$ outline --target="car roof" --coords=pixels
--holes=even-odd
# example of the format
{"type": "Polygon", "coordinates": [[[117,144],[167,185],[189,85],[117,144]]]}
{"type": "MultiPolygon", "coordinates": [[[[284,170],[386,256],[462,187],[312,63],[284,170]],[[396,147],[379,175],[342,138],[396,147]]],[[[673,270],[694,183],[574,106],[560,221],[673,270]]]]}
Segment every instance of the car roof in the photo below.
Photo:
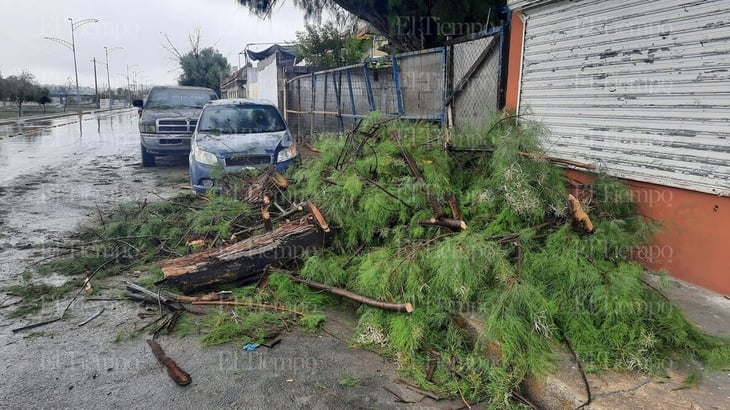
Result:
{"type": "Polygon", "coordinates": [[[275,106],[271,101],[263,99],[257,99],[235,98],[231,98],[227,99],[221,99],[209,101],[206,105],[207,106],[235,105],[266,105],[275,106]]]}

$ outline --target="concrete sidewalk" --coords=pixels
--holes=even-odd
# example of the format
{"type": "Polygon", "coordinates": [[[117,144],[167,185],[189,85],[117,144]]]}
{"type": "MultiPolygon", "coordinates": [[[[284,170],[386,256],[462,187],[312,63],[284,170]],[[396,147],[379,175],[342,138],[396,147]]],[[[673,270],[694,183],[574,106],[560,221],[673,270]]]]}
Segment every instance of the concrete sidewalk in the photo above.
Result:
{"type": "MultiPolygon", "coordinates": [[[[596,375],[587,375],[591,396],[589,405],[588,395],[582,375],[569,352],[563,352],[558,355],[555,372],[542,379],[530,378],[522,385],[526,394],[534,404],[543,409],[575,409],[580,407],[589,409],[730,409],[730,369],[723,371],[708,371],[698,362],[672,363],[667,371],[668,378],[635,373],[606,372],[596,375]],[[699,382],[685,386],[685,379],[694,372],[702,375],[699,382]]],[[[686,318],[702,331],[709,334],[730,339],[730,299],[727,297],[670,277],[668,286],[662,286],[655,275],[647,275],[648,281],[659,290],[674,304],[682,310],[686,318]]]]}

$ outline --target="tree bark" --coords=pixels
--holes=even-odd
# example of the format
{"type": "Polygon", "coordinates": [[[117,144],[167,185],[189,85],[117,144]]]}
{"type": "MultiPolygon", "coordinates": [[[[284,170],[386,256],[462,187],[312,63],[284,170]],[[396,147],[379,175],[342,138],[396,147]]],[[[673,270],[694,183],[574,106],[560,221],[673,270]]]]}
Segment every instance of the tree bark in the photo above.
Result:
{"type": "Polygon", "coordinates": [[[166,282],[186,293],[227,283],[249,283],[257,281],[267,265],[299,256],[308,249],[326,245],[334,235],[334,231],[324,232],[316,224],[310,214],[299,219],[282,225],[272,231],[258,235],[222,248],[209,250],[159,262],[166,282]]]}

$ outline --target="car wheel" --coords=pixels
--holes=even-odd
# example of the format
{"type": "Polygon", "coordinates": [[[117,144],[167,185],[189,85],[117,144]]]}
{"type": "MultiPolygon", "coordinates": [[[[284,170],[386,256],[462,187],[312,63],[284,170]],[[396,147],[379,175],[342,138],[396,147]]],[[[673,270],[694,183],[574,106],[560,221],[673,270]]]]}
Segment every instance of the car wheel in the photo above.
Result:
{"type": "Polygon", "coordinates": [[[142,165],[144,167],[154,167],[155,165],[155,157],[152,153],[151,155],[142,145],[141,149],[142,165]]]}

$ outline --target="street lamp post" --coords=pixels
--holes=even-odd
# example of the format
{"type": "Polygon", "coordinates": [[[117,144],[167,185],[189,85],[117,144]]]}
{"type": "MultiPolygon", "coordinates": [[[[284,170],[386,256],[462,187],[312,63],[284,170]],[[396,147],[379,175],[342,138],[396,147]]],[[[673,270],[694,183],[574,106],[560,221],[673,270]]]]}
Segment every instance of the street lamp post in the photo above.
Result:
{"type": "Polygon", "coordinates": [[[129,69],[130,67],[134,67],[138,66],[136,64],[132,65],[127,64],[126,67],[126,76],[128,87],[127,89],[128,93],[128,106],[131,106],[132,102],[131,93],[131,88],[129,76],[129,69]]]}
{"type": "Polygon", "coordinates": [[[58,43],[70,49],[73,53],[74,65],[75,78],[76,86],[77,104],[80,104],[81,101],[80,96],[80,92],[78,76],[77,62],[75,44],[75,37],[74,33],[76,29],[85,24],[100,21],[97,19],[86,19],[80,20],[75,23],[72,18],[68,18],[69,22],[70,20],[72,39],[71,44],[67,41],[58,38],[44,37],[44,38],[58,43]]]}
{"type": "Polygon", "coordinates": [[[111,110],[111,88],[110,81],[109,66],[108,55],[113,52],[117,50],[121,50],[123,48],[121,47],[115,47],[109,48],[105,46],[104,49],[105,49],[106,61],[106,65],[108,84],[108,89],[109,107],[111,110]]]}

